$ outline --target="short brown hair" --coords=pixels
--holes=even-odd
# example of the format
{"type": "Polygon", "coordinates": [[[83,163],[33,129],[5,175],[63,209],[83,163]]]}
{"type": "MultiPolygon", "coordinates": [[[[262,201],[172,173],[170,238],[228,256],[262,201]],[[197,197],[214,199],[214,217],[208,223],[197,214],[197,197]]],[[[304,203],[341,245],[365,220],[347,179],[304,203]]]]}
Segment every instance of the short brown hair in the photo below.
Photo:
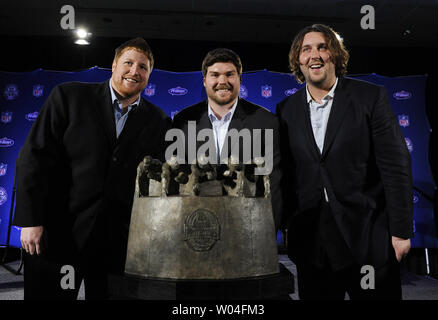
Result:
{"type": "Polygon", "coordinates": [[[292,43],[289,54],[289,64],[291,70],[298,82],[303,83],[305,80],[300,68],[299,58],[303,40],[306,34],[312,32],[318,32],[322,33],[327,43],[328,48],[331,54],[331,58],[335,66],[336,76],[341,76],[347,73],[347,66],[349,58],[349,54],[337,33],[331,28],[322,24],[313,24],[315,25],[308,26],[301,30],[296,36],[292,43]]]}
{"type": "Polygon", "coordinates": [[[242,71],[242,64],[239,56],[233,51],[229,49],[223,48],[218,48],[208,52],[204,59],[202,63],[202,72],[204,77],[206,76],[208,67],[218,62],[228,62],[232,63],[236,67],[239,77],[241,77],[242,71]]]}
{"type": "Polygon", "coordinates": [[[151,70],[152,70],[154,64],[154,60],[152,51],[150,47],[146,41],[142,38],[140,37],[136,37],[138,38],[131,39],[123,43],[118,47],[115,49],[115,53],[114,60],[117,60],[126,50],[133,49],[141,52],[145,54],[149,61],[151,70]]]}

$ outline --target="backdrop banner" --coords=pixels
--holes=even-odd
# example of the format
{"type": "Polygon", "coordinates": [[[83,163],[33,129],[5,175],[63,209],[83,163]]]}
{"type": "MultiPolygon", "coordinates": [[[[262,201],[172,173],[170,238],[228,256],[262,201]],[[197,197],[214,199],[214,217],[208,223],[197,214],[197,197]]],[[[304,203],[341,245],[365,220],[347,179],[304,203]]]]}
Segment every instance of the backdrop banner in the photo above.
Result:
{"type": "MultiPolygon", "coordinates": [[[[100,82],[110,78],[111,70],[94,67],[80,72],[68,72],[48,71],[40,69],[30,72],[20,73],[0,72],[0,110],[1,114],[0,133],[0,245],[6,245],[13,186],[15,161],[28,133],[42,106],[53,88],[60,83],[73,81],[92,82],[100,82]]],[[[412,243],[413,247],[426,248],[438,247],[438,240],[435,229],[432,199],[435,187],[431,174],[428,159],[428,152],[430,128],[425,111],[425,92],[426,76],[384,77],[375,74],[348,76],[384,86],[387,90],[391,105],[404,134],[406,142],[412,157],[412,166],[414,181],[414,219],[415,237],[412,243]]],[[[172,117],[179,111],[206,98],[201,72],[176,73],[154,69],[147,86],[142,93],[143,97],[161,108],[172,117]]],[[[275,113],[276,104],[302,87],[292,75],[261,70],[243,73],[240,97],[262,106],[275,113]]],[[[12,226],[10,240],[10,246],[20,247],[20,227],[12,226]]],[[[282,237],[278,237],[279,243],[282,237]]]]}

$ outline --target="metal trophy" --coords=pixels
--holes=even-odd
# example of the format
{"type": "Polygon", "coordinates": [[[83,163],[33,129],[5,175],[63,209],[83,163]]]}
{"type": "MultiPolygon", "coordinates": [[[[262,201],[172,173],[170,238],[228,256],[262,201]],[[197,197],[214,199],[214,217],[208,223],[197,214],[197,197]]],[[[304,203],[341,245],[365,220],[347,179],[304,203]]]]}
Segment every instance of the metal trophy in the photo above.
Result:
{"type": "Polygon", "coordinates": [[[201,158],[196,163],[189,165],[180,165],[174,157],[163,163],[147,156],[138,166],[136,184],[129,235],[124,280],[119,282],[119,292],[125,290],[130,297],[149,299],[192,299],[243,298],[256,299],[265,298],[266,294],[278,295],[271,283],[288,287],[282,293],[293,291],[293,277],[280,277],[276,237],[272,209],[269,182],[269,176],[254,176],[254,167],[264,165],[263,160],[257,159],[246,165],[236,163],[232,157],[228,159],[228,164],[212,165],[201,158]],[[198,295],[187,294],[196,291],[198,295]]]}
{"type": "MultiPolygon", "coordinates": [[[[278,256],[269,185],[269,176],[254,176],[254,167],[264,165],[263,160],[257,159],[246,165],[235,163],[231,156],[226,165],[212,165],[202,158],[192,165],[180,165],[174,157],[164,163],[146,156],[138,166],[135,193],[131,218],[125,270],[125,276],[131,279],[141,279],[153,282],[155,287],[165,281],[172,284],[174,289],[180,283],[195,283],[200,284],[204,281],[211,283],[247,283],[279,274],[278,256]]],[[[154,297],[150,288],[143,294],[145,298],[163,298],[163,296],[154,297]]],[[[252,298],[243,294],[242,298],[252,298]]]]}

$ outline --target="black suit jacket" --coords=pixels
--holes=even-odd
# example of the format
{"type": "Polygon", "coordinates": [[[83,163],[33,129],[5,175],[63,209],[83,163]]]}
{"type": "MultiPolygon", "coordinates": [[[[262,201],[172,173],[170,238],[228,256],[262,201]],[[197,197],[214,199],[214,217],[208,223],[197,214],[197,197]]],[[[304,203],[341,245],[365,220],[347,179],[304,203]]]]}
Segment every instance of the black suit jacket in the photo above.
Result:
{"type": "Polygon", "coordinates": [[[19,154],[17,161],[17,202],[15,212],[14,224],[23,227],[43,225],[45,239],[49,249],[57,246],[60,242],[69,243],[72,238],[78,251],[82,250],[98,222],[106,229],[106,241],[115,256],[125,254],[120,251],[126,246],[134,191],[137,165],[146,154],[158,158],[164,158],[164,136],[170,125],[170,120],[162,110],[142,98],[138,106],[131,110],[122,133],[116,139],[115,120],[108,81],[101,83],[65,83],[54,88],[41,110],[19,154]]]}
{"type": "Polygon", "coordinates": [[[317,147],[312,130],[305,87],[278,104],[277,113],[280,119],[281,133],[282,166],[284,170],[283,191],[289,200],[284,209],[284,217],[289,223],[289,255],[298,261],[305,252],[306,244],[313,235],[310,230],[310,218],[307,214],[320,204],[324,196],[323,187],[327,192],[330,206],[337,224],[353,256],[358,263],[371,263],[376,267],[386,263],[392,250],[390,235],[407,239],[413,236],[413,219],[411,161],[403,136],[388,101],[385,88],[362,81],[339,77],[327,126],[322,155],[317,147]]]}
{"type": "MultiPolygon", "coordinates": [[[[273,169],[270,175],[271,196],[273,207],[274,221],[277,229],[278,228],[281,214],[282,201],[281,197],[280,186],[281,173],[279,163],[280,165],[279,138],[278,140],[279,128],[278,119],[269,110],[239,98],[236,108],[228,128],[228,130],[235,129],[239,131],[245,128],[252,132],[252,129],[261,129],[261,154],[265,156],[264,144],[264,129],[273,129],[273,169]]],[[[188,107],[176,114],[173,120],[173,127],[182,129],[187,139],[188,136],[188,121],[196,121],[196,135],[200,130],[208,128],[212,130],[212,125],[208,115],[208,102],[204,101],[188,107]]],[[[243,141],[239,138],[239,150],[240,160],[242,163],[243,145],[243,141]]],[[[197,141],[196,151],[205,142],[197,141]]],[[[230,154],[232,146],[229,151],[230,154]]]]}

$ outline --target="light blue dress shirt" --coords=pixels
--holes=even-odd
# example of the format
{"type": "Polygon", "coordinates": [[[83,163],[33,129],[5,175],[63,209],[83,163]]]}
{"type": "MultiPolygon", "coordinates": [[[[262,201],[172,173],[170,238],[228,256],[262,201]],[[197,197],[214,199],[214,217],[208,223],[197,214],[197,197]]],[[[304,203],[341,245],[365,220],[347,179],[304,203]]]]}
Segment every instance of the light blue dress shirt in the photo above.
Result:
{"type": "Polygon", "coordinates": [[[122,103],[118,100],[111,83],[113,81],[109,81],[109,85],[111,93],[111,100],[113,104],[114,113],[115,117],[116,132],[117,138],[118,138],[124,127],[128,117],[129,113],[133,108],[139,104],[141,98],[140,94],[136,101],[125,109],[122,108],[122,103]]]}

